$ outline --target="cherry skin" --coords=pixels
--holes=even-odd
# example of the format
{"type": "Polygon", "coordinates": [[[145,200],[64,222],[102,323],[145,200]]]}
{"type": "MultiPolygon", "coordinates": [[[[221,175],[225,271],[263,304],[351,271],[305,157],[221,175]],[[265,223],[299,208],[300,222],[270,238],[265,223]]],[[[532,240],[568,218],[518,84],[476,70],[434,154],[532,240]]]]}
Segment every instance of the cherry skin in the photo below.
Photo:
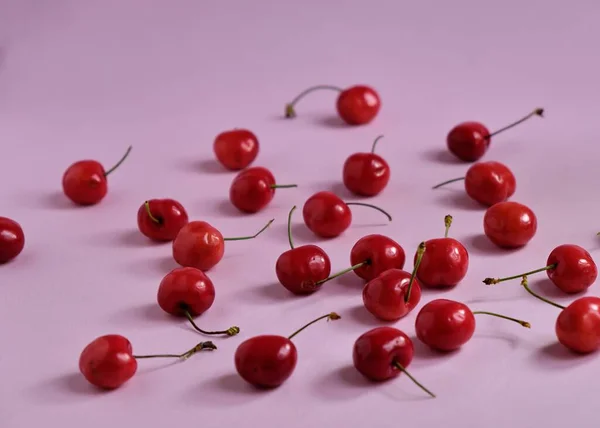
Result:
{"type": "Polygon", "coordinates": [[[367,261],[364,265],[354,270],[355,274],[366,281],[370,281],[389,269],[403,269],[405,262],[405,253],[403,248],[397,242],[386,236],[378,234],[372,234],[363,237],[356,242],[351,250],[350,257],[351,265],[356,265],[362,262],[367,261]]]}
{"type": "Polygon", "coordinates": [[[590,296],[577,299],[561,311],[556,321],[555,328],[556,335],[560,343],[567,348],[577,353],[584,354],[594,352],[600,348],[600,297],[590,296]]]}
{"type": "Polygon", "coordinates": [[[489,240],[497,246],[501,248],[513,249],[525,246],[534,236],[537,230],[537,219],[533,211],[528,207],[517,202],[509,201],[505,201],[496,204],[487,209],[484,218],[484,231],[489,240]]]}
{"type": "Polygon", "coordinates": [[[79,361],[79,369],[87,381],[93,385],[103,389],[116,389],[125,383],[135,375],[138,366],[137,361],[134,357],[131,343],[128,339],[120,335],[112,334],[99,337],[87,345],[81,353],[79,361]]]}
{"type": "Polygon", "coordinates": [[[24,233],[20,224],[10,218],[2,217],[0,215],[0,264],[6,263],[14,259],[23,251],[25,243],[25,238],[24,233]]]}
{"type": "Polygon", "coordinates": [[[233,180],[230,187],[229,197],[232,204],[241,211],[247,213],[254,213],[258,212],[267,206],[271,201],[275,194],[275,189],[297,187],[297,185],[279,185],[275,183],[275,179],[272,173],[265,168],[261,167],[252,167],[240,172],[233,180]]]}
{"type": "Polygon", "coordinates": [[[254,161],[258,154],[259,148],[259,142],[255,134],[246,129],[234,129],[220,133],[215,139],[213,145],[213,150],[218,161],[226,168],[234,171],[243,169],[247,167],[254,161]]]}
{"type": "Polygon", "coordinates": [[[184,207],[178,202],[172,199],[153,199],[147,201],[138,208],[137,219],[138,228],[142,234],[152,240],[165,242],[174,240],[181,228],[188,223],[188,215],[184,207]]]}
{"type": "Polygon", "coordinates": [[[382,157],[375,153],[376,142],[384,136],[380,136],[374,141],[371,152],[367,153],[355,153],[348,157],[343,166],[343,182],[346,188],[351,192],[360,196],[374,196],[380,193],[387,185],[390,179],[390,169],[388,164],[382,157]]]}

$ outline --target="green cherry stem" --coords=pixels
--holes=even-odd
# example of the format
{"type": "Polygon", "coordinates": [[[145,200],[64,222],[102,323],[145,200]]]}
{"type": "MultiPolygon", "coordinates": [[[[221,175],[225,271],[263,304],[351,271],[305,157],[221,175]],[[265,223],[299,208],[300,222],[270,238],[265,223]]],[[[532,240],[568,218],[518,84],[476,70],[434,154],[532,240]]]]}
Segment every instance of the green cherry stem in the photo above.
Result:
{"type": "Polygon", "coordinates": [[[132,146],[129,146],[127,150],[123,156],[114,166],[104,173],[105,178],[106,177],[118,168],[126,159],[129,155],[132,149],[132,146]]]}
{"type": "Polygon", "coordinates": [[[233,241],[248,240],[253,239],[260,235],[262,233],[273,223],[274,219],[271,219],[265,226],[254,235],[250,236],[237,237],[229,238],[223,238],[224,241],[233,241]]]}
{"type": "Polygon", "coordinates": [[[421,242],[418,247],[417,253],[417,257],[411,276],[410,281],[408,285],[406,294],[405,295],[405,304],[409,301],[415,277],[422,259],[424,254],[426,250],[426,246],[425,242],[421,242]]]}
{"type": "Polygon", "coordinates": [[[396,359],[392,363],[393,366],[402,372],[407,376],[419,387],[425,392],[433,398],[436,398],[435,394],[434,394],[428,389],[414,378],[396,359]]]}
{"type": "Polygon", "coordinates": [[[205,342],[201,342],[199,343],[191,349],[181,354],[167,354],[145,355],[132,355],[136,359],[164,358],[176,358],[180,359],[185,360],[197,353],[204,350],[216,350],[217,348],[212,341],[207,341],[205,342]]]}
{"type": "Polygon", "coordinates": [[[487,285],[492,285],[497,284],[501,282],[522,278],[522,277],[541,272],[553,269],[557,267],[557,263],[555,263],[550,265],[518,275],[502,278],[486,278],[482,281],[487,285]]]}
{"type": "Polygon", "coordinates": [[[517,319],[500,314],[495,313],[486,311],[474,311],[473,314],[481,314],[488,315],[496,317],[515,322],[527,328],[531,328],[531,327],[530,323],[522,320],[517,319]]]}
{"type": "Polygon", "coordinates": [[[145,204],[145,209],[147,213],[147,214],[151,220],[152,221],[158,224],[162,223],[161,222],[160,220],[153,216],[153,215],[151,212],[149,205],[149,201],[145,201],[144,206],[145,204]]]}
{"type": "Polygon", "coordinates": [[[329,90],[333,91],[342,92],[341,88],[331,85],[318,85],[309,88],[305,90],[298,95],[289,103],[285,107],[285,118],[292,118],[296,117],[295,106],[300,100],[310,93],[315,91],[322,90],[329,90]]]}
{"type": "Polygon", "coordinates": [[[194,329],[199,332],[206,335],[219,335],[234,336],[240,332],[240,328],[236,326],[231,327],[226,330],[218,331],[206,331],[198,327],[189,311],[187,309],[183,309],[183,313],[188,320],[191,324],[194,329]]]}
{"type": "Polygon", "coordinates": [[[292,215],[295,210],[298,207],[294,206],[293,206],[290,211],[288,215],[288,220],[287,229],[289,244],[291,249],[295,249],[293,241],[291,223],[292,215]]]}
{"type": "Polygon", "coordinates": [[[354,265],[348,268],[338,272],[332,275],[327,278],[322,280],[315,283],[315,287],[323,284],[324,283],[341,276],[356,269],[357,269],[362,266],[366,265],[370,263],[371,262],[367,260],[354,265]]]}
{"type": "Polygon", "coordinates": [[[358,202],[345,202],[347,206],[352,206],[352,205],[368,207],[376,210],[382,213],[387,217],[389,221],[392,221],[392,218],[390,214],[381,208],[370,204],[358,202]]]}
{"type": "Polygon", "coordinates": [[[461,181],[465,179],[465,177],[458,177],[460,178],[455,178],[438,184],[432,187],[432,189],[436,189],[448,184],[455,182],[461,181]]]}
{"type": "Polygon", "coordinates": [[[486,137],[487,140],[494,136],[499,134],[520,124],[535,116],[543,117],[544,112],[544,108],[537,108],[527,115],[520,119],[504,127],[493,132],[486,137]]]}
{"type": "Polygon", "coordinates": [[[565,307],[552,301],[545,298],[539,295],[529,288],[527,276],[523,276],[521,283],[521,284],[528,293],[534,297],[546,303],[556,307],[560,309],[565,309],[565,307]]]}
{"type": "Polygon", "coordinates": [[[270,186],[271,189],[288,188],[295,188],[299,186],[296,184],[283,184],[285,185],[279,184],[274,184],[270,186]]]}
{"type": "Polygon", "coordinates": [[[444,219],[445,225],[445,232],[444,237],[447,238],[448,236],[449,230],[452,224],[453,218],[451,215],[446,215],[444,219]]]}
{"type": "Polygon", "coordinates": [[[302,331],[313,324],[323,319],[327,319],[327,321],[334,320],[338,320],[342,317],[336,313],[332,311],[331,313],[321,316],[315,319],[294,332],[287,338],[290,339],[290,340],[302,331]]]}
{"type": "Polygon", "coordinates": [[[378,142],[378,141],[384,137],[384,135],[379,135],[374,141],[372,145],[371,153],[375,153],[375,149],[378,142]]]}

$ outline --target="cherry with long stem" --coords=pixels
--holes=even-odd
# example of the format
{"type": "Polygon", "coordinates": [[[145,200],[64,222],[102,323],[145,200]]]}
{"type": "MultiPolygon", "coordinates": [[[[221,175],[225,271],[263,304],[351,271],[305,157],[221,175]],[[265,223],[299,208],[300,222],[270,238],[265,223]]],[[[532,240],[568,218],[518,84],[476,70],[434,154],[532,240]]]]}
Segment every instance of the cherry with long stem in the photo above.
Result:
{"type": "Polygon", "coordinates": [[[165,354],[143,355],[133,355],[133,358],[138,359],[163,358],[175,358],[185,360],[197,353],[204,350],[216,350],[217,348],[215,344],[209,340],[205,342],[201,342],[199,343],[191,349],[181,354],[165,354]]]}
{"type": "Polygon", "coordinates": [[[194,329],[200,333],[207,335],[221,335],[232,336],[236,335],[240,332],[240,328],[237,326],[233,326],[225,330],[215,331],[207,331],[202,329],[198,327],[193,318],[187,306],[182,304],[180,308],[182,313],[188,320],[194,329]]]}
{"type": "Polygon", "coordinates": [[[545,298],[539,295],[532,290],[530,288],[528,284],[528,280],[526,275],[522,277],[522,279],[521,284],[526,291],[535,298],[560,309],[565,309],[565,306],[563,306],[545,298]]]}
{"type": "Polygon", "coordinates": [[[331,85],[317,85],[307,89],[302,92],[297,96],[289,103],[285,107],[285,118],[292,118],[296,117],[295,106],[299,101],[307,95],[315,91],[322,90],[329,90],[333,91],[342,92],[344,89],[331,85]]]}
{"type": "Polygon", "coordinates": [[[162,224],[162,220],[154,216],[150,210],[149,201],[145,201],[144,206],[145,204],[145,209],[148,216],[151,220],[152,221],[157,224],[162,224]]]}
{"type": "Polygon", "coordinates": [[[558,263],[553,263],[555,264],[548,265],[542,268],[541,268],[517,275],[507,277],[503,278],[486,278],[482,281],[487,285],[492,285],[497,284],[501,282],[517,279],[537,273],[557,268],[558,263]]]}
{"type": "Polygon", "coordinates": [[[327,321],[333,320],[337,320],[341,319],[341,316],[334,312],[325,315],[323,315],[313,320],[299,329],[293,333],[287,338],[290,340],[302,331],[313,324],[323,319],[327,319],[327,321]]]}
{"type": "Polygon", "coordinates": [[[544,108],[537,108],[527,115],[516,121],[510,124],[491,133],[484,138],[489,139],[494,136],[499,134],[520,124],[535,116],[543,117],[544,112],[544,108]]]}
{"type": "Polygon", "coordinates": [[[104,173],[105,178],[106,177],[117,169],[126,159],[129,155],[132,149],[132,146],[129,146],[127,150],[123,156],[114,166],[104,173]]]}
{"type": "Polygon", "coordinates": [[[410,279],[404,299],[406,304],[409,301],[412,290],[414,281],[420,264],[424,254],[426,250],[426,242],[421,242],[418,247],[417,252],[417,257],[410,279]]]}
{"type": "Polygon", "coordinates": [[[258,236],[266,230],[274,221],[274,219],[271,219],[264,227],[255,234],[251,236],[235,237],[227,238],[223,238],[224,241],[231,241],[248,240],[256,238],[258,236]]]}
{"type": "Polygon", "coordinates": [[[511,317],[496,313],[485,311],[475,311],[471,312],[475,315],[478,314],[482,314],[496,317],[515,322],[527,328],[531,328],[531,326],[529,322],[517,319],[511,317]]]}
{"type": "Polygon", "coordinates": [[[433,398],[436,398],[436,395],[434,394],[428,389],[414,378],[397,360],[392,361],[392,366],[404,373],[406,376],[425,392],[433,398]]]}
{"type": "Polygon", "coordinates": [[[392,221],[392,218],[390,214],[386,211],[381,208],[374,205],[360,202],[345,202],[346,205],[351,206],[353,205],[367,207],[374,209],[382,213],[387,217],[389,221],[392,221]]]}

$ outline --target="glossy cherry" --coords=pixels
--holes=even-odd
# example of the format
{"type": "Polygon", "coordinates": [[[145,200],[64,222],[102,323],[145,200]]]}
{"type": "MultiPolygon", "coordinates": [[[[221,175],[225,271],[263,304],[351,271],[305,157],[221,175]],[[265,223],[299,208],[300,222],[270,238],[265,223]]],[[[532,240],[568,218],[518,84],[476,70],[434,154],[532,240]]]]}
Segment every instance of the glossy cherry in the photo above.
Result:
{"type": "Polygon", "coordinates": [[[328,90],[335,91],[339,93],[336,106],[339,117],[345,122],[350,125],[363,125],[371,122],[377,115],[381,107],[381,103],[379,95],[373,88],[362,85],[358,85],[343,89],[335,86],[327,85],[319,85],[307,89],[301,93],[290,103],[285,106],[285,118],[291,118],[296,117],[295,106],[301,99],[310,93],[320,90],[328,90]]]}
{"type": "Polygon", "coordinates": [[[138,228],[143,235],[155,241],[173,241],[181,229],[188,223],[188,215],[184,207],[178,202],[172,199],[151,199],[143,203],[138,210],[137,217],[138,228]]]}
{"type": "Polygon", "coordinates": [[[496,204],[488,208],[484,216],[484,232],[490,241],[500,248],[512,249],[525,246],[534,236],[537,230],[537,219],[533,211],[528,207],[517,202],[509,201],[504,201],[496,204]]]}
{"type": "Polygon", "coordinates": [[[173,242],[173,256],[175,261],[182,266],[187,267],[194,267],[203,271],[207,271],[219,263],[224,254],[224,245],[225,241],[234,241],[254,239],[269,227],[274,220],[273,218],[259,231],[255,235],[249,236],[229,238],[224,238],[220,231],[208,223],[203,221],[192,221],[182,227],[173,242]]]}
{"type": "Polygon", "coordinates": [[[236,350],[234,358],[236,370],[243,379],[257,388],[268,389],[277,387],[284,383],[292,374],[296,366],[298,356],[296,347],[291,339],[303,330],[322,319],[333,320],[341,319],[339,315],[333,312],[317,318],[304,326],[288,337],[276,335],[262,335],[253,337],[242,342],[236,350]]]}
{"type": "Polygon", "coordinates": [[[282,188],[292,188],[298,186],[295,184],[276,184],[274,176],[270,171],[263,167],[253,167],[242,171],[235,177],[230,186],[229,196],[232,204],[241,211],[247,213],[255,213],[261,210],[269,204],[275,195],[275,189],[282,188]]]}
{"type": "Polygon", "coordinates": [[[385,326],[375,328],[364,333],[355,341],[353,349],[353,363],[356,370],[369,380],[376,382],[386,381],[404,373],[418,386],[435,399],[435,395],[421,384],[406,370],[412,361],[414,354],[414,347],[411,339],[403,332],[395,328],[385,326]]]}
{"type": "Polygon", "coordinates": [[[215,289],[212,281],[205,273],[198,269],[190,267],[177,268],[168,273],[162,280],[158,288],[157,299],[159,306],[167,313],[174,316],[182,316],[188,319],[195,330],[203,334],[212,335],[222,335],[233,336],[239,333],[240,329],[236,326],[231,327],[226,330],[218,331],[206,331],[198,327],[193,318],[205,313],[213,304],[215,299],[215,289]]]}
{"type": "Polygon", "coordinates": [[[484,125],[478,122],[471,121],[461,123],[454,127],[447,135],[447,146],[450,152],[460,159],[467,162],[473,162],[479,160],[487,151],[491,142],[491,137],[497,135],[522,123],[535,116],[543,117],[544,110],[541,108],[537,108],[526,116],[511,124],[491,133],[484,125]]]}
{"type": "Polygon", "coordinates": [[[390,179],[390,168],[387,162],[382,157],[375,153],[376,144],[383,136],[381,135],[374,140],[372,147],[371,152],[365,153],[355,153],[348,157],[345,162],[343,168],[343,182],[346,188],[351,192],[360,196],[374,196],[380,193],[387,185],[390,179]]]}
{"type": "Polygon", "coordinates": [[[391,222],[392,218],[387,212],[380,208],[373,205],[357,202],[344,202],[338,196],[331,192],[327,191],[322,191],[314,194],[307,199],[303,207],[303,218],[306,225],[312,232],[318,236],[325,238],[330,238],[337,237],[349,227],[352,221],[352,213],[349,207],[353,205],[369,207],[382,212],[391,222]]]}
{"type": "Polygon", "coordinates": [[[359,239],[352,248],[350,254],[350,261],[353,266],[365,262],[362,266],[353,270],[356,275],[366,281],[370,281],[378,276],[385,271],[391,269],[403,269],[405,262],[405,253],[400,244],[386,236],[378,234],[370,234],[359,239]]]}
{"type": "Polygon", "coordinates": [[[107,177],[121,165],[128,156],[132,148],[130,145],[125,154],[113,167],[106,171],[100,163],[94,160],[81,160],[70,165],[64,173],[62,179],[63,192],[74,203],[80,205],[93,205],[98,203],[106,196],[108,188],[107,183],[107,177]]]}
{"type": "Polygon", "coordinates": [[[226,168],[230,170],[241,170],[247,167],[254,161],[258,154],[259,148],[259,142],[255,134],[246,129],[233,129],[218,134],[213,143],[213,150],[218,161],[226,168]]]}
{"type": "Polygon", "coordinates": [[[497,203],[505,201],[511,197],[515,192],[516,188],[516,180],[511,170],[505,165],[499,162],[491,161],[474,163],[467,171],[465,177],[456,178],[439,184],[432,188],[436,189],[453,182],[464,180],[464,184],[465,190],[469,197],[479,203],[486,206],[491,206],[497,203]]]}
{"type": "Polygon", "coordinates": [[[203,350],[216,350],[216,346],[210,341],[199,343],[193,348],[181,354],[133,355],[132,345],[128,339],[123,336],[114,334],[97,337],[85,347],[80,355],[79,362],[79,370],[88,382],[97,387],[109,390],[118,388],[134,376],[137,370],[137,360],[152,358],[175,358],[184,360],[203,350]]]}
{"type": "Polygon", "coordinates": [[[0,264],[6,263],[17,257],[23,250],[25,243],[25,238],[23,230],[19,223],[7,217],[0,217],[0,264]]]}

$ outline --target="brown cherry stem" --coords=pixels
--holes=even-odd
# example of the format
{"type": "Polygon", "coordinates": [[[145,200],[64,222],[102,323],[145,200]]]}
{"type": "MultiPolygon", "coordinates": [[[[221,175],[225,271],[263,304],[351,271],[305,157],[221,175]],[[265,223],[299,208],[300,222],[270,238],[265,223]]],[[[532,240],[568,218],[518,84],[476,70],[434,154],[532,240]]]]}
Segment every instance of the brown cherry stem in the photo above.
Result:
{"type": "Polygon", "coordinates": [[[138,359],[161,358],[178,358],[184,360],[201,351],[206,350],[216,350],[217,348],[215,344],[209,340],[205,342],[201,342],[199,343],[191,349],[181,354],[166,354],[144,355],[133,355],[133,358],[138,359]]]}
{"type": "Polygon", "coordinates": [[[510,280],[522,278],[522,277],[541,272],[553,269],[557,267],[557,263],[555,263],[550,265],[518,275],[502,278],[486,278],[482,281],[487,285],[493,285],[502,282],[510,280]]]}
{"type": "Polygon", "coordinates": [[[296,184],[274,184],[270,186],[271,189],[288,188],[295,188],[299,186],[296,184]]]}
{"type": "Polygon", "coordinates": [[[119,167],[126,159],[129,155],[132,149],[132,146],[129,146],[127,150],[123,156],[114,166],[104,173],[105,178],[106,177],[119,167]]]}
{"type": "Polygon", "coordinates": [[[323,319],[327,319],[327,321],[334,320],[338,320],[342,317],[335,312],[331,312],[331,313],[321,316],[315,319],[302,327],[293,333],[287,338],[290,339],[290,340],[302,331],[313,324],[323,319]]]}
{"type": "Polygon", "coordinates": [[[289,244],[291,249],[295,249],[294,245],[292,235],[291,221],[293,212],[294,212],[297,207],[294,205],[291,209],[288,215],[288,222],[287,229],[289,244]]]}
{"type": "Polygon", "coordinates": [[[285,118],[292,118],[296,117],[296,113],[294,108],[297,103],[304,97],[310,93],[319,90],[330,90],[339,92],[343,92],[341,88],[331,85],[316,85],[318,86],[311,87],[305,90],[295,97],[292,102],[288,103],[285,107],[285,118]]]}
{"type": "Polygon", "coordinates": [[[376,210],[382,213],[387,217],[389,221],[392,221],[392,218],[390,214],[381,208],[374,205],[358,202],[344,202],[349,206],[354,205],[368,207],[376,210]]]}
{"type": "Polygon", "coordinates": [[[198,327],[189,311],[186,309],[182,309],[185,316],[191,324],[194,329],[199,332],[203,334],[210,335],[221,335],[234,336],[240,332],[240,328],[236,326],[231,327],[226,330],[218,331],[206,331],[198,327]]]}
{"type": "Polygon", "coordinates": [[[445,232],[444,237],[447,238],[448,236],[449,230],[452,224],[453,217],[450,215],[446,215],[444,219],[445,225],[445,232]]]}
{"type": "Polygon", "coordinates": [[[542,108],[536,108],[536,109],[527,115],[520,119],[508,125],[489,134],[486,138],[488,139],[503,132],[516,126],[526,121],[532,117],[535,116],[543,117],[544,109],[542,108]]]}
{"type": "Polygon", "coordinates": [[[428,389],[414,378],[396,359],[392,363],[393,366],[402,372],[407,376],[419,387],[425,392],[433,398],[436,398],[435,394],[434,394],[428,389]]]}
{"type": "Polygon", "coordinates": [[[404,300],[405,300],[405,303],[409,301],[414,281],[417,272],[422,259],[424,254],[426,250],[426,246],[425,242],[421,242],[418,247],[417,253],[417,257],[411,276],[410,281],[408,285],[404,300]]]}
{"type": "Polygon", "coordinates": [[[492,316],[504,319],[515,322],[527,328],[531,328],[531,326],[529,322],[524,321],[503,315],[491,312],[483,311],[474,311],[473,314],[483,314],[492,316]]]}
{"type": "Polygon", "coordinates": [[[150,210],[149,203],[149,201],[145,201],[144,206],[145,204],[145,209],[147,213],[147,214],[151,220],[152,221],[158,224],[161,224],[161,221],[155,217],[153,215],[150,210]]]}
{"type": "Polygon", "coordinates": [[[436,189],[448,184],[455,182],[461,181],[465,179],[465,177],[458,177],[460,178],[455,178],[438,184],[432,187],[432,189],[436,189]]]}
{"type": "Polygon", "coordinates": [[[528,293],[534,297],[544,302],[556,307],[560,309],[565,309],[565,307],[552,301],[545,298],[539,295],[529,288],[527,276],[523,276],[521,283],[521,284],[528,293]]]}
{"type": "Polygon", "coordinates": [[[233,241],[248,240],[253,239],[260,235],[262,233],[271,225],[274,220],[275,219],[271,219],[265,226],[254,235],[250,236],[237,237],[229,238],[223,238],[224,241],[233,241]]]}
{"type": "Polygon", "coordinates": [[[379,135],[374,141],[372,145],[371,153],[375,153],[375,149],[378,142],[378,141],[384,137],[384,135],[379,135]]]}
{"type": "Polygon", "coordinates": [[[324,283],[343,275],[360,267],[364,265],[366,265],[370,263],[371,262],[367,260],[354,265],[348,268],[334,274],[325,279],[322,280],[315,283],[316,286],[321,285],[324,283]]]}

